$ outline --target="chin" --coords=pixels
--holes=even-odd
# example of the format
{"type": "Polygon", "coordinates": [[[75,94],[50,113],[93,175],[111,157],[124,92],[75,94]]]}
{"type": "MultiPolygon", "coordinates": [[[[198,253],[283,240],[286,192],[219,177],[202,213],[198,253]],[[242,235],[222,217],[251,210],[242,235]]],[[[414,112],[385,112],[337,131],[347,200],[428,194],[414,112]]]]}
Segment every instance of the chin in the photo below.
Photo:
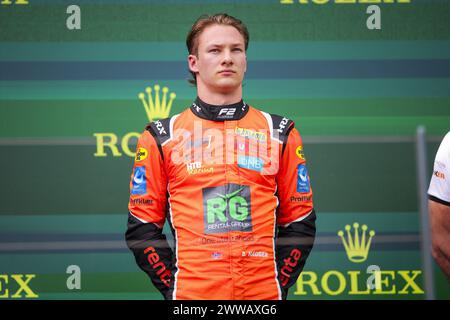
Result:
{"type": "Polygon", "coordinates": [[[233,79],[222,79],[225,81],[218,81],[218,83],[216,83],[216,88],[217,88],[222,92],[230,92],[236,90],[241,84],[241,82],[239,82],[233,79]]]}

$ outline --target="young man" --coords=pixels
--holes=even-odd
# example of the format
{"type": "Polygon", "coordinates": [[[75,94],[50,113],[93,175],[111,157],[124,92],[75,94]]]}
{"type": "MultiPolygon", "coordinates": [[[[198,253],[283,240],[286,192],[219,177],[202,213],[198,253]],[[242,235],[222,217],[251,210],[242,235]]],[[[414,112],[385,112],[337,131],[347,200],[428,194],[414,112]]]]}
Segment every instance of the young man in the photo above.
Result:
{"type": "Polygon", "coordinates": [[[147,157],[137,157],[131,178],[128,229],[126,234],[127,244],[134,254],[139,267],[147,273],[166,299],[286,299],[289,288],[295,283],[312,248],[315,235],[315,215],[310,184],[300,136],[292,121],[281,116],[265,113],[246,104],[242,99],[242,83],[247,66],[246,53],[249,37],[246,27],[241,21],[225,14],[219,14],[212,16],[203,16],[196,21],[187,37],[188,63],[196,85],[198,96],[190,108],[177,115],[148,124],[138,142],[138,150],[147,157]],[[166,218],[174,236],[173,250],[168,244],[162,230],[166,218]]]}
{"type": "Polygon", "coordinates": [[[434,258],[450,282],[450,132],[448,132],[444,138],[437,152],[434,164],[434,168],[428,192],[429,196],[429,211],[431,224],[432,238],[432,253],[434,258]]]}

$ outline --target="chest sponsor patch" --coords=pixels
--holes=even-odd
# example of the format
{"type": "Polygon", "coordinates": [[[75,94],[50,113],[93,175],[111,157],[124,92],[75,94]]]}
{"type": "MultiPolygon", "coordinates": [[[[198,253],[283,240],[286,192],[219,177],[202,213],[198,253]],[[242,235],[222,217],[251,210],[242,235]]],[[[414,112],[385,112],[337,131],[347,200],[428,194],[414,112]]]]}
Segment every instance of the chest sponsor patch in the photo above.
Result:
{"type": "Polygon", "coordinates": [[[246,156],[238,156],[238,166],[247,169],[256,171],[261,172],[264,166],[264,162],[262,159],[254,157],[246,156]]]}
{"type": "Polygon", "coordinates": [[[257,131],[252,129],[249,129],[237,127],[235,129],[235,134],[242,137],[256,140],[262,142],[266,142],[267,140],[267,134],[264,132],[257,131]]]}
{"type": "Polygon", "coordinates": [[[243,186],[235,184],[225,184],[227,185],[202,189],[203,199],[204,221],[204,234],[223,233],[231,231],[237,231],[248,232],[252,231],[251,203],[250,198],[250,188],[247,186],[243,186]]]}

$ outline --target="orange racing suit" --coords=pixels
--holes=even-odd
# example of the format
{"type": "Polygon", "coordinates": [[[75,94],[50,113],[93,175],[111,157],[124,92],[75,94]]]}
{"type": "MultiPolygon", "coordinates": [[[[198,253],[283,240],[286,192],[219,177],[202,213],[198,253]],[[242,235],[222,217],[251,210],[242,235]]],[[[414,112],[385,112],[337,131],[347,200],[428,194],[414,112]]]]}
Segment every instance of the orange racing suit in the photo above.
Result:
{"type": "Polygon", "coordinates": [[[140,268],[145,271],[166,299],[239,299],[286,299],[289,288],[296,281],[312,248],[315,236],[315,216],[310,182],[300,136],[292,120],[260,111],[241,101],[237,104],[222,106],[209,105],[197,98],[190,108],[177,115],[150,123],[139,137],[133,171],[131,176],[128,226],[126,240],[140,268]],[[171,247],[162,231],[166,219],[171,229],[174,239],[171,247]]]}

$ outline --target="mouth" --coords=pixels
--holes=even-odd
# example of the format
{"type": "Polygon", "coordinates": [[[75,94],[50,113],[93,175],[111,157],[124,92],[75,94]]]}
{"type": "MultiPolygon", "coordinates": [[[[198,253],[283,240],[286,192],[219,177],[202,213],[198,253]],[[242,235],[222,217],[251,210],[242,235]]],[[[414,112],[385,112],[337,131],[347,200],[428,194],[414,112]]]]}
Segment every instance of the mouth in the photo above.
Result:
{"type": "Polygon", "coordinates": [[[218,74],[231,75],[229,74],[233,74],[236,72],[232,70],[223,70],[218,72],[220,73],[218,74]]]}

